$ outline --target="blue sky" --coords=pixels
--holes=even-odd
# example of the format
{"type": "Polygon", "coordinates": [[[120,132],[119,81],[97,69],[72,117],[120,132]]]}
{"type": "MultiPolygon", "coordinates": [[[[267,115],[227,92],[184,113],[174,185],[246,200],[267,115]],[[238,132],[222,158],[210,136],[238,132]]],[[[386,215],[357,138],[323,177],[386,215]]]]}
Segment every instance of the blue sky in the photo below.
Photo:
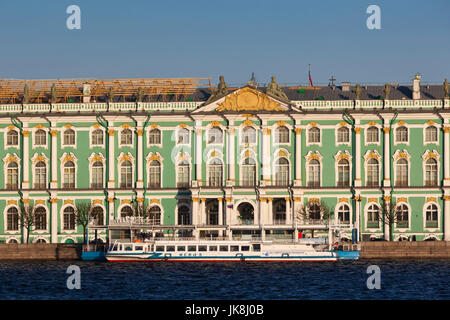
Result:
{"type": "Polygon", "coordinates": [[[346,81],[370,84],[390,82],[410,83],[415,73],[420,72],[424,83],[442,83],[445,77],[450,78],[450,0],[420,1],[415,0],[379,1],[292,1],[240,0],[217,1],[211,0],[167,1],[65,0],[46,1],[0,0],[0,78],[40,79],[53,78],[119,78],[152,77],[212,77],[215,84],[219,75],[224,75],[228,84],[241,84],[247,82],[254,71],[258,82],[267,83],[274,74],[280,84],[307,83],[308,62],[311,64],[313,83],[325,85],[332,74],[339,82],[346,81]],[[66,9],[71,3],[81,7],[81,30],[68,30],[66,26],[66,9]],[[381,7],[381,30],[369,30],[366,26],[367,6],[375,4],[381,7]]]}

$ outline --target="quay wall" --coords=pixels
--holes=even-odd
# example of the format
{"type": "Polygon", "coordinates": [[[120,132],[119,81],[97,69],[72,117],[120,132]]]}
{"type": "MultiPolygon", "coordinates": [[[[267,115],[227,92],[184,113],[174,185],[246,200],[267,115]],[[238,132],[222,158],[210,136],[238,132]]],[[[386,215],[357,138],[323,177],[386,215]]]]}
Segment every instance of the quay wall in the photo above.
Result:
{"type": "Polygon", "coordinates": [[[0,244],[0,261],[15,260],[76,260],[81,259],[82,244],[44,244],[38,243],[36,244],[0,244]]]}
{"type": "Polygon", "coordinates": [[[366,242],[361,242],[361,247],[360,258],[363,259],[435,259],[450,259],[450,241],[420,241],[416,242],[400,241],[391,242],[381,241],[368,241],[366,242]]]}

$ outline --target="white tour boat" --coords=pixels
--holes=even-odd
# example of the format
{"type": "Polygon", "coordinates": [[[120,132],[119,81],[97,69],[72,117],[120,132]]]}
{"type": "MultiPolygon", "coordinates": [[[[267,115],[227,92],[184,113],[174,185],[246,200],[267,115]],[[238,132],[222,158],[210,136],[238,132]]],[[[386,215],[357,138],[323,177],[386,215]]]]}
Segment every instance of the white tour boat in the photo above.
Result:
{"type": "Polygon", "coordinates": [[[152,261],[200,261],[211,262],[234,261],[335,261],[339,258],[336,252],[328,250],[328,246],[312,242],[286,243],[280,244],[267,241],[214,240],[184,241],[158,240],[150,242],[116,242],[110,245],[105,255],[106,260],[113,262],[152,261]]]}

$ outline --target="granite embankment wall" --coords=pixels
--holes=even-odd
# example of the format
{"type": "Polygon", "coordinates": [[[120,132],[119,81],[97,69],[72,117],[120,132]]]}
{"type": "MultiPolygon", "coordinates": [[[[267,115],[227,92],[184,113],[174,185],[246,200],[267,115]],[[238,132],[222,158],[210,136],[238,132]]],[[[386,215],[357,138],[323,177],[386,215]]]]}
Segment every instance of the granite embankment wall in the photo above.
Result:
{"type": "Polygon", "coordinates": [[[73,260],[81,259],[82,244],[0,244],[0,260],[73,260]]]}
{"type": "Polygon", "coordinates": [[[369,242],[361,242],[361,247],[360,258],[363,259],[438,259],[450,259],[450,242],[446,241],[429,241],[413,242],[401,241],[399,242],[371,241],[369,242]]]}

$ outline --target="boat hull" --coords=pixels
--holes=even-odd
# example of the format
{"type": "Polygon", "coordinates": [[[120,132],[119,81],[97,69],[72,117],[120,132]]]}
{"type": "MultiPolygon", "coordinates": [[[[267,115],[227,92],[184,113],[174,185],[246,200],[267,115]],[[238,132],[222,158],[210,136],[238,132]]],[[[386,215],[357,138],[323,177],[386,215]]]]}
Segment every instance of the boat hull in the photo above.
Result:
{"type": "Polygon", "coordinates": [[[303,256],[281,257],[277,256],[271,257],[256,256],[230,257],[173,257],[152,256],[122,255],[105,255],[106,259],[111,262],[140,262],[144,261],[163,262],[286,262],[291,261],[295,262],[318,261],[337,261],[338,259],[337,255],[311,256],[303,256]]]}

